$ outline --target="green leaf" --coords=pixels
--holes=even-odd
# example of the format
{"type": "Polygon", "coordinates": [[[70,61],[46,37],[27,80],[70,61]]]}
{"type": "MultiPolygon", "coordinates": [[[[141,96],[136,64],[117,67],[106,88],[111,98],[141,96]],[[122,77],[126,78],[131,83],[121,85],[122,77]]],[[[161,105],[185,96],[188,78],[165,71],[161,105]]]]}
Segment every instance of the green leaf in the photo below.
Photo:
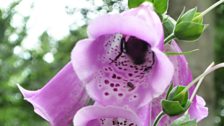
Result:
{"type": "Polygon", "coordinates": [[[197,124],[196,120],[190,120],[190,116],[189,115],[185,115],[175,120],[171,125],[172,126],[197,126],[197,124]]]}
{"type": "Polygon", "coordinates": [[[166,0],[153,0],[153,4],[156,12],[159,14],[163,14],[167,12],[168,6],[168,2],[170,1],[166,0]]]}
{"type": "Polygon", "coordinates": [[[200,49],[194,49],[194,50],[182,52],[165,52],[166,55],[169,56],[184,55],[187,55],[197,51],[200,49]]]}
{"type": "Polygon", "coordinates": [[[176,25],[174,33],[175,37],[181,40],[195,40],[199,38],[203,32],[205,27],[204,27],[205,25],[200,23],[188,22],[182,22],[176,25]]]}
{"type": "Polygon", "coordinates": [[[129,8],[133,8],[137,7],[143,3],[144,2],[148,0],[128,0],[128,6],[129,8]]]}

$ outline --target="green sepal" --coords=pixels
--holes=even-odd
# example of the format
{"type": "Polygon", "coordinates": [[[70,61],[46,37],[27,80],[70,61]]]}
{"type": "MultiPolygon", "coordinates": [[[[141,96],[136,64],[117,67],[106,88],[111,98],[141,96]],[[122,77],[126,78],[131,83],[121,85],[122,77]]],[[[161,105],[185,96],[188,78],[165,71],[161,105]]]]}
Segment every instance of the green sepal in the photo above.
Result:
{"type": "Polygon", "coordinates": [[[163,100],[162,101],[162,105],[164,113],[165,113],[170,116],[174,116],[179,115],[183,113],[189,108],[191,103],[189,102],[191,101],[187,101],[187,103],[185,107],[181,106],[180,102],[178,101],[163,100]]]}
{"type": "Polygon", "coordinates": [[[169,88],[166,95],[166,99],[167,99],[170,93],[173,88],[173,82],[169,87],[169,88]]]}
{"type": "Polygon", "coordinates": [[[192,8],[194,9],[191,9],[184,13],[184,10],[182,13],[178,19],[177,22],[178,23],[185,21],[184,22],[190,21],[189,22],[193,20],[193,19],[196,15],[197,11],[197,8],[192,8]]]}
{"type": "Polygon", "coordinates": [[[168,2],[170,1],[166,0],[153,0],[153,4],[155,11],[159,14],[163,14],[167,12],[168,6],[168,2]]]}
{"type": "Polygon", "coordinates": [[[188,115],[183,115],[183,116],[175,120],[174,121],[171,125],[172,126],[197,126],[197,124],[196,120],[191,120],[189,115],[187,114],[188,115]]]}
{"type": "Polygon", "coordinates": [[[165,37],[166,37],[173,33],[176,23],[176,21],[171,17],[167,15],[163,15],[163,22],[162,20],[164,31],[165,37]]]}
{"type": "Polygon", "coordinates": [[[178,87],[174,87],[170,92],[168,96],[167,100],[178,101],[180,101],[178,102],[182,105],[180,106],[185,106],[188,100],[188,92],[181,92],[186,88],[183,86],[176,86],[178,87]]]}

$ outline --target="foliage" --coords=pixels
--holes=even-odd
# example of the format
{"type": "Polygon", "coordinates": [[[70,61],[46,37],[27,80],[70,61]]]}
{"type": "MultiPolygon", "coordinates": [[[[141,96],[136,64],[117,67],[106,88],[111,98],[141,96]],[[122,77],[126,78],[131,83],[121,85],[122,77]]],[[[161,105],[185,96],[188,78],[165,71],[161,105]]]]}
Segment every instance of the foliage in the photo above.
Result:
{"type": "Polygon", "coordinates": [[[37,89],[43,86],[62,66],[68,62],[70,58],[69,55],[72,48],[77,41],[85,36],[85,27],[81,27],[78,31],[71,31],[70,35],[59,41],[56,41],[45,32],[41,35],[39,40],[38,45],[35,49],[27,49],[23,46],[23,42],[27,35],[27,31],[26,24],[30,17],[24,17],[24,22],[22,26],[18,27],[12,26],[13,17],[17,14],[14,8],[20,3],[18,2],[13,4],[6,10],[0,10],[0,74],[0,86],[1,84],[0,93],[0,126],[30,126],[32,123],[32,126],[44,126],[48,124],[33,112],[33,107],[26,102],[24,102],[22,97],[16,85],[18,83],[24,87],[28,89],[37,89]],[[44,56],[47,54],[52,54],[54,58],[54,62],[49,63],[44,60],[44,56]]]}
{"type": "MultiPolygon", "coordinates": [[[[224,5],[221,5],[216,11],[216,20],[215,25],[216,23],[215,31],[216,29],[215,38],[215,42],[214,46],[215,52],[215,59],[216,63],[224,62],[224,42],[224,28],[223,30],[224,24],[224,5]]],[[[217,121],[216,121],[218,126],[223,126],[224,122],[224,94],[224,80],[223,82],[224,70],[222,69],[221,69],[215,72],[215,81],[216,99],[216,107],[217,117],[217,121]]]]}
{"type": "MultiPolygon", "coordinates": [[[[41,35],[39,40],[38,45],[35,49],[30,49],[24,48],[22,42],[26,39],[27,33],[27,29],[26,24],[30,17],[23,17],[24,21],[23,25],[19,27],[12,26],[13,17],[18,13],[15,10],[15,8],[20,2],[16,2],[12,4],[6,10],[0,9],[0,78],[0,126],[30,126],[32,123],[32,126],[47,126],[47,123],[33,112],[32,111],[33,109],[31,105],[26,102],[24,102],[22,97],[18,90],[16,84],[19,83],[27,89],[36,89],[40,88],[63,66],[68,62],[70,58],[70,54],[71,50],[76,42],[80,39],[86,36],[85,31],[86,27],[84,26],[76,30],[71,30],[70,35],[56,42],[46,31],[41,35]],[[49,63],[43,59],[48,54],[52,54],[54,58],[54,62],[49,63]],[[22,50],[18,53],[16,53],[16,50],[22,50]]],[[[217,10],[216,17],[217,17],[216,24],[216,41],[215,48],[216,62],[224,62],[224,49],[223,51],[224,44],[223,39],[224,41],[224,4],[217,10]]],[[[215,77],[217,97],[217,101],[216,105],[217,111],[221,120],[219,123],[220,126],[224,125],[224,118],[223,113],[221,113],[224,109],[224,84],[223,80],[224,70],[222,69],[215,72],[215,77]]],[[[122,0],[104,0],[104,5],[95,8],[95,10],[90,10],[86,8],[79,10],[83,15],[84,19],[88,20],[87,14],[93,11],[102,11],[109,12],[113,10],[114,8],[120,10],[118,11],[122,11],[126,8],[121,5],[122,0]]]]}
{"type": "MultiPolygon", "coordinates": [[[[23,46],[23,42],[27,36],[27,27],[26,25],[29,20],[29,17],[23,17],[24,21],[22,26],[16,27],[12,25],[13,18],[17,13],[15,9],[20,2],[20,1],[13,3],[6,10],[0,9],[0,76],[0,126],[30,126],[32,123],[32,126],[47,126],[48,124],[36,114],[33,112],[33,108],[28,102],[24,102],[23,98],[18,89],[16,85],[17,83],[21,84],[24,88],[34,90],[41,88],[51,78],[70,60],[70,53],[76,42],[86,36],[86,26],[83,26],[75,30],[70,29],[70,34],[66,37],[61,40],[57,41],[53,38],[46,32],[42,33],[40,37],[36,47],[32,49],[28,49],[23,46]],[[43,58],[48,55],[52,55],[54,59],[53,62],[48,62],[43,58]]],[[[89,8],[83,8],[79,10],[73,11],[74,9],[71,7],[66,7],[65,11],[72,16],[77,11],[82,13],[85,23],[89,19],[87,15],[92,12],[98,12],[102,11],[107,12],[111,11],[115,9],[120,11],[124,10],[124,7],[120,5],[122,0],[111,1],[113,0],[104,0],[104,5],[94,8],[94,10],[90,10],[89,8]]],[[[92,0],[88,1],[93,2],[92,0]]]]}

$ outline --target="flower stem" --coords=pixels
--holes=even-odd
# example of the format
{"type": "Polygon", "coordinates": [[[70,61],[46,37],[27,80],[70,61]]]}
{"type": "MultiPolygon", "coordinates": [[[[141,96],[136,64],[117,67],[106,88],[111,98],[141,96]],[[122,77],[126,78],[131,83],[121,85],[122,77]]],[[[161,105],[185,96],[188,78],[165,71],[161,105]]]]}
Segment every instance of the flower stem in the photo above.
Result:
{"type": "Polygon", "coordinates": [[[157,116],[153,124],[153,126],[157,126],[159,122],[165,114],[162,110],[157,116]]]}
{"type": "Polygon", "coordinates": [[[175,36],[173,32],[172,34],[171,34],[165,38],[164,43],[168,43],[169,42],[173,39],[175,38],[175,36]]]}
{"type": "Polygon", "coordinates": [[[193,19],[196,19],[200,17],[203,17],[204,16],[218,6],[224,2],[224,0],[219,0],[219,1],[215,3],[208,8],[202,12],[201,11],[200,15],[197,16],[193,19]]]}
{"type": "MultiPolygon", "coordinates": [[[[205,76],[201,78],[198,82],[190,98],[191,103],[192,102],[199,88],[202,83],[203,79],[204,81],[205,76]]],[[[212,62],[207,68],[205,71],[206,72],[212,67],[214,66],[214,62],[212,62]]]]}
{"type": "MultiPolygon", "coordinates": [[[[204,81],[205,76],[201,78],[200,79],[196,85],[196,86],[190,98],[190,102],[192,102],[194,98],[195,97],[197,92],[199,88],[202,83],[203,79],[204,81]]],[[[213,62],[206,68],[205,72],[207,72],[210,68],[214,66],[214,62],[213,62]]],[[[188,114],[188,109],[185,113],[185,115],[188,114]]]]}
{"type": "MultiPolygon", "coordinates": [[[[220,68],[224,67],[224,63],[219,63],[221,64],[218,64],[214,66],[209,69],[206,69],[205,72],[204,72],[196,78],[186,86],[184,90],[183,89],[181,93],[185,93],[187,91],[197,82],[202,78],[206,76],[210,73],[220,68]]],[[[213,64],[213,63],[209,65],[210,66],[214,65],[213,64]]]]}
{"type": "Polygon", "coordinates": [[[219,5],[223,3],[224,1],[224,0],[220,0],[214,4],[201,13],[200,16],[202,16],[202,17],[215,8],[219,5]]]}

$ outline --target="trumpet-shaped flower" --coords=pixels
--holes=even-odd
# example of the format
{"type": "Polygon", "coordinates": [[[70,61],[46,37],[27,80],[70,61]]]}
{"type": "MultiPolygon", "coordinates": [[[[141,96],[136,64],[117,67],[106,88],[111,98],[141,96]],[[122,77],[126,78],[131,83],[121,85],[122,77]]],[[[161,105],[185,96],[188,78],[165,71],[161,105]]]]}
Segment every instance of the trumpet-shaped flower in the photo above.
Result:
{"type": "Polygon", "coordinates": [[[86,88],[87,92],[92,99],[103,105],[128,105],[129,107],[136,108],[141,107],[149,103],[154,98],[162,94],[170,83],[174,71],[173,66],[166,55],[162,52],[163,46],[163,33],[161,21],[150,5],[143,5],[137,8],[129,10],[119,14],[107,14],[99,17],[92,21],[88,27],[89,38],[81,41],[77,43],[72,52],[71,58],[74,69],[86,88]]]}
{"type": "Polygon", "coordinates": [[[51,123],[54,126],[66,126],[70,123],[71,119],[75,114],[74,125],[79,126],[110,126],[110,124],[119,123],[119,125],[138,126],[147,126],[149,121],[149,110],[148,106],[152,99],[161,95],[169,85],[174,73],[174,69],[172,64],[168,58],[163,52],[163,31],[161,22],[159,18],[153,10],[151,5],[143,5],[138,8],[132,9],[119,14],[108,14],[99,17],[92,21],[88,27],[88,38],[78,42],[72,51],[71,60],[45,87],[37,91],[31,92],[20,88],[26,100],[33,104],[36,112],[51,123]],[[88,99],[86,92],[95,102],[94,106],[83,107],[88,99]]]}

